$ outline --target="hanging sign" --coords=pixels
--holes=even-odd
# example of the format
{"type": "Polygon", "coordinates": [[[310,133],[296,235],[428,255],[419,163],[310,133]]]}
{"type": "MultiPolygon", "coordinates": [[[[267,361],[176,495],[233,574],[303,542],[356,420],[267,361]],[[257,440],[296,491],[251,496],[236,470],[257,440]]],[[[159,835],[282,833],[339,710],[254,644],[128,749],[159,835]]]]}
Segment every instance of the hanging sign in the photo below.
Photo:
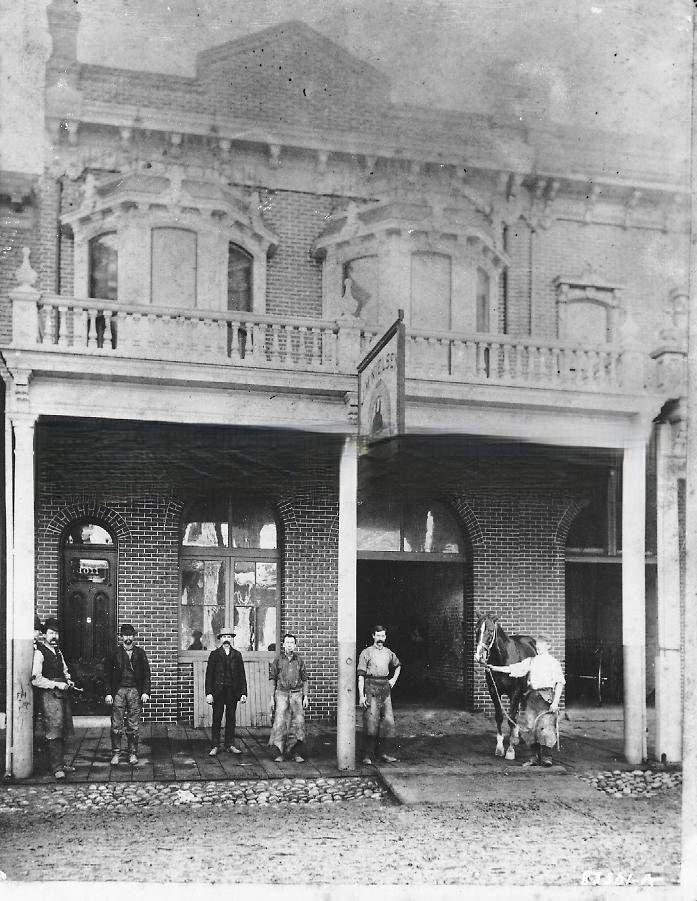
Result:
{"type": "Polygon", "coordinates": [[[399,310],[397,320],[370,350],[358,366],[358,436],[371,442],[403,434],[405,427],[405,327],[403,320],[403,310],[399,310]]]}

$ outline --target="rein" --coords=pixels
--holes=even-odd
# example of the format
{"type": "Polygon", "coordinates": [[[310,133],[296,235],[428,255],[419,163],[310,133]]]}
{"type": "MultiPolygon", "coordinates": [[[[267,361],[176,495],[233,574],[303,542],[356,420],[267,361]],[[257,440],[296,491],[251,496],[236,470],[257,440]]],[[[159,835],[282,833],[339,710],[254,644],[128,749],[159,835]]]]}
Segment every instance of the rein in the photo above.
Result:
{"type": "Polygon", "coordinates": [[[487,674],[489,677],[493,686],[498,702],[504,715],[508,721],[509,725],[517,729],[517,722],[511,718],[508,713],[504,708],[501,697],[496,684],[495,679],[492,672],[487,669],[487,674]]]}

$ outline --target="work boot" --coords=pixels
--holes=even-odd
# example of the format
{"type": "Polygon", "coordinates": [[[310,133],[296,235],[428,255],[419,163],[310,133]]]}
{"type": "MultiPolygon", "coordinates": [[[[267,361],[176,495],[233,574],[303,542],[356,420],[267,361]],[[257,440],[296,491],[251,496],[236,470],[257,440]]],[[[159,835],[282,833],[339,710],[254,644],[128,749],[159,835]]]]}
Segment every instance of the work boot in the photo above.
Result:
{"type": "Polygon", "coordinates": [[[529,759],[523,763],[523,767],[529,767],[538,766],[541,764],[540,755],[539,745],[536,743],[531,746],[531,755],[529,759]]]}
{"type": "Polygon", "coordinates": [[[138,758],[137,754],[138,746],[138,737],[129,737],[128,745],[129,753],[129,764],[133,766],[138,764],[138,758]]]}
{"type": "Polygon", "coordinates": [[[111,746],[112,756],[110,762],[111,766],[118,766],[120,759],[121,735],[113,731],[110,734],[111,738],[111,746]]]}
{"type": "Polygon", "coordinates": [[[60,780],[65,779],[65,772],[63,768],[63,742],[61,738],[47,740],[50,772],[54,774],[55,778],[60,780]]]}
{"type": "Polygon", "coordinates": [[[540,761],[542,766],[548,768],[553,766],[553,760],[548,748],[543,748],[540,753],[540,761]]]}

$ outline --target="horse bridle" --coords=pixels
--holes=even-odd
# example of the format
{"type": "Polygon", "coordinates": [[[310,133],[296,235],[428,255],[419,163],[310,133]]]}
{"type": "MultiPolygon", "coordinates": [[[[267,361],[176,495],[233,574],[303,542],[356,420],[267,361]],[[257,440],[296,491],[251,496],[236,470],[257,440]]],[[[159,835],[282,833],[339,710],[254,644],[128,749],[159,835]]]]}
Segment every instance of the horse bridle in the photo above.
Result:
{"type": "MultiPolygon", "coordinates": [[[[486,655],[484,661],[485,664],[488,660],[491,650],[493,647],[496,639],[497,629],[497,620],[492,620],[493,624],[493,629],[491,639],[487,647],[481,639],[480,640],[478,647],[481,646],[484,648],[486,655]]],[[[484,618],[482,625],[484,626],[487,620],[484,618]]]]}

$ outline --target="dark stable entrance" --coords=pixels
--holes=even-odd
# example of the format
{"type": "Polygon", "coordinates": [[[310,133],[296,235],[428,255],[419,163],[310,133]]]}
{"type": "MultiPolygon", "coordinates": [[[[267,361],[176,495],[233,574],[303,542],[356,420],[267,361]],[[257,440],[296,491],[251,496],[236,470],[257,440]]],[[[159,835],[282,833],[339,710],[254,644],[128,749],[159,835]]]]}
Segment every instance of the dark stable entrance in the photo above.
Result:
{"type": "Polygon", "coordinates": [[[73,680],[81,692],[71,692],[72,709],[75,715],[105,715],[109,709],[104,702],[106,691],[104,679],[104,666],[106,658],[116,644],[115,625],[116,550],[112,547],[81,547],[73,545],[64,549],[61,647],[73,680]]]}
{"type": "Polygon", "coordinates": [[[445,562],[358,559],[357,571],[357,654],[372,642],[372,629],[376,622],[387,628],[387,646],[400,657],[403,668],[394,692],[395,700],[434,702],[462,696],[464,681],[463,632],[464,585],[462,560],[445,562]]]}

